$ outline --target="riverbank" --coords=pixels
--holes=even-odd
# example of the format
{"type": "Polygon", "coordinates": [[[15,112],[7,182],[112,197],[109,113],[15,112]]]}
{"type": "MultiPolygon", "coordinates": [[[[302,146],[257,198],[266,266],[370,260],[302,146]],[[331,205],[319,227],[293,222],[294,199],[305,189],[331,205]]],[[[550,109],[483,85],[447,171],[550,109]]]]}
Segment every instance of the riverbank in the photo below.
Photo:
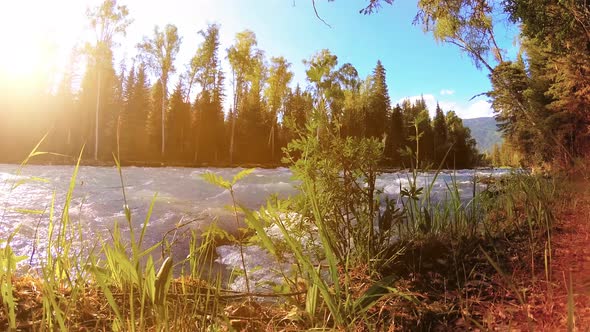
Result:
{"type": "MultiPolygon", "coordinates": [[[[227,169],[232,168],[256,168],[267,169],[286,168],[291,165],[283,163],[231,163],[227,162],[215,163],[199,163],[177,162],[141,161],[121,160],[121,167],[136,167],[159,168],[169,167],[172,168],[223,168],[227,169]]],[[[40,158],[28,160],[27,164],[39,166],[76,166],[77,160],[73,158],[65,160],[57,160],[45,161],[40,158]]],[[[79,164],[82,166],[107,167],[117,167],[115,161],[98,161],[90,159],[86,160],[82,159],[79,164]]],[[[411,168],[381,166],[383,167],[379,167],[379,172],[386,173],[405,171],[411,171],[411,168]]],[[[497,169],[504,170],[513,168],[509,167],[476,166],[465,169],[474,170],[492,170],[497,169]]],[[[11,161],[0,162],[0,163],[17,165],[21,162],[11,161]]],[[[427,169],[427,170],[432,172],[432,169],[427,169]]]]}
{"type": "MultiPolygon", "coordinates": [[[[559,243],[559,226],[548,228],[530,218],[544,217],[560,219],[568,213],[575,216],[576,210],[563,209],[577,194],[573,188],[549,201],[538,199],[545,189],[527,193],[522,189],[543,185],[539,181],[522,179],[521,185],[504,184],[504,188],[493,192],[493,205],[480,225],[486,229],[473,229],[459,236],[451,229],[443,232],[423,231],[390,247],[386,263],[373,270],[367,265],[354,266],[340,273],[338,284],[348,285],[346,302],[367,304],[362,311],[353,311],[345,326],[359,330],[382,330],[389,326],[395,330],[419,329],[460,330],[497,326],[495,322],[518,324],[518,309],[509,321],[499,307],[513,308],[530,299],[535,288],[523,287],[543,273],[547,233],[556,234],[551,244],[552,262],[558,262],[562,245],[575,242],[565,239],[559,243]],[[374,301],[364,302],[372,291],[376,296],[374,301]],[[537,210],[548,203],[552,211],[537,210]],[[511,276],[523,276],[517,283],[511,276]]],[[[55,263],[45,265],[41,272],[28,275],[13,275],[10,268],[4,269],[2,297],[3,309],[0,315],[0,328],[9,328],[12,316],[16,327],[22,330],[37,330],[45,328],[67,330],[150,330],[165,326],[175,331],[187,331],[212,326],[225,330],[230,328],[250,330],[298,330],[318,326],[343,328],[331,319],[326,307],[328,294],[318,295],[306,279],[295,279],[270,293],[248,294],[224,290],[218,281],[201,282],[198,269],[206,262],[199,259],[210,255],[211,246],[191,246],[189,270],[181,278],[171,279],[169,262],[140,263],[142,254],[136,251],[137,243],[127,238],[101,248],[110,259],[103,263],[67,252],[67,241],[53,245],[55,263]],[[65,274],[60,265],[66,264],[78,271],[78,277],[65,274]],[[310,294],[314,294],[317,316],[310,315],[310,294]]],[[[0,259],[6,268],[16,259],[5,248],[0,259]]],[[[218,234],[213,231],[209,235],[213,238],[218,234]]]]}
{"type": "MultiPolygon", "coordinates": [[[[211,163],[178,162],[172,161],[145,161],[121,160],[121,167],[144,167],[155,168],[168,167],[191,168],[257,168],[270,169],[289,166],[279,162],[275,163],[231,163],[227,162],[211,163]]],[[[42,158],[33,158],[26,163],[28,164],[41,166],[45,165],[52,166],[75,166],[77,163],[77,159],[73,158],[45,160],[42,158]]],[[[112,167],[116,167],[114,160],[108,161],[88,159],[83,159],[79,161],[81,166],[112,167]]],[[[12,162],[8,161],[4,163],[18,165],[21,163],[17,161],[12,162]]]]}
{"type": "MultiPolygon", "coordinates": [[[[293,166],[280,161],[274,162],[259,163],[245,162],[231,162],[227,161],[215,162],[197,162],[175,161],[163,161],[153,160],[149,161],[120,159],[120,165],[123,167],[138,167],[159,168],[166,167],[189,168],[253,168],[272,169],[293,166]]],[[[75,166],[78,162],[78,157],[47,154],[41,154],[29,159],[24,156],[20,159],[4,160],[0,161],[0,164],[9,164],[20,165],[23,160],[27,159],[27,164],[41,166],[45,165],[52,166],[75,166]]],[[[116,167],[115,159],[103,160],[97,160],[84,158],[80,160],[80,166],[112,167],[116,167]]],[[[378,167],[380,172],[394,172],[412,170],[408,168],[387,166],[381,163],[378,167]]],[[[512,167],[496,167],[485,165],[474,165],[471,167],[462,169],[487,170],[496,168],[501,169],[512,167]]]]}
{"type": "Polygon", "coordinates": [[[573,331],[586,331],[590,323],[590,180],[584,178],[585,174],[578,174],[580,181],[570,181],[564,184],[569,189],[556,207],[556,221],[551,233],[551,262],[547,269],[543,266],[535,266],[533,275],[522,270],[513,271],[505,280],[504,287],[508,286],[507,282],[517,285],[523,294],[522,300],[518,301],[514,298],[497,302],[481,303],[479,310],[486,313],[483,318],[484,326],[491,330],[552,331],[564,330],[573,331]]]}

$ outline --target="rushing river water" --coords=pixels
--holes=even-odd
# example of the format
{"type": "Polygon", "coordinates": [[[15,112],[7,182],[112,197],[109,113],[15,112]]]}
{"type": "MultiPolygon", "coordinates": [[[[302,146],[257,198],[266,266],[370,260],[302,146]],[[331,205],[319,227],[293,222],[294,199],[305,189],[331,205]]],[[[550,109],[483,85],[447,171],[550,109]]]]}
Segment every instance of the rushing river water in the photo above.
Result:
{"type": "MultiPolygon", "coordinates": [[[[149,246],[161,240],[163,235],[178,224],[193,221],[189,227],[203,229],[215,218],[220,226],[229,231],[235,231],[235,223],[230,212],[225,207],[232,201],[229,192],[208,183],[201,176],[209,171],[229,179],[242,169],[236,168],[156,168],[124,167],[123,172],[127,202],[132,214],[134,228],[140,228],[149,209],[151,201],[156,197],[152,215],[147,230],[145,246],[149,246]]],[[[61,214],[74,168],[74,166],[27,166],[19,172],[17,165],[0,165],[0,239],[5,239],[14,231],[19,229],[11,244],[17,254],[30,256],[33,250],[43,253],[52,203],[57,219],[61,214]]],[[[115,221],[125,226],[124,203],[118,171],[111,167],[80,167],[70,210],[70,218],[76,224],[80,223],[85,238],[97,241],[108,240],[115,221]]],[[[270,194],[276,194],[283,198],[297,194],[292,176],[287,168],[257,169],[250,175],[239,182],[235,187],[236,198],[239,203],[251,208],[259,208],[270,194]]],[[[468,199],[473,195],[473,176],[496,176],[509,172],[505,170],[483,171],[461,170],[454,172],[445,172],[439,176],[434,185],[433,196],[443,200],[447,189],[446,185],[455,179],[463,198],[468,199]]],[[[395,199],[399,193],[400,186],[407,185],[407,172],[384,173],[377,179],[377,188],[382,189],[385,195],[395,199]]],[[[228,266],[237,265],[238,253],[230,246],[218,247],[219,261],[228,266]]],[[[253,249],[245,252],[249,267],[264,265],[265,258],[263,253],[253,249]]],[[[175,244],[174,258],[185,258],[188,252],[188,239],[175,244]]],[[[425,173],[419,176],[420,183],[425,185],[432,180],[433,174],[425,173]]],[[[39,262],[33,257],[29,262],[34,266],[39,262]]],[[[480,185],[475,190],[482,190],[480,185]]]]}

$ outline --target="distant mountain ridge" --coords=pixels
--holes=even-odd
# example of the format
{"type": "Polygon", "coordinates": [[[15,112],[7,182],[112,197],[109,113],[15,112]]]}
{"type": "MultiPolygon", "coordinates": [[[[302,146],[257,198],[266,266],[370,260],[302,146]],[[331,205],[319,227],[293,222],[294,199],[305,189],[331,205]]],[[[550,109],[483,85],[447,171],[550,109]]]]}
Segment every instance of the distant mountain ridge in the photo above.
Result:
{"type": "Polygon", "coordinates": [[[481,118],[463,119],[463,123],[466,127],[470,128],[472,137],[476,140],[477,144],[477,149],[482,153],[487,152],[491,152],[494,145],[502,142],[501,134],[498,130],[497,125],[497,121],[492,117],[479,117],[481,118]]]}

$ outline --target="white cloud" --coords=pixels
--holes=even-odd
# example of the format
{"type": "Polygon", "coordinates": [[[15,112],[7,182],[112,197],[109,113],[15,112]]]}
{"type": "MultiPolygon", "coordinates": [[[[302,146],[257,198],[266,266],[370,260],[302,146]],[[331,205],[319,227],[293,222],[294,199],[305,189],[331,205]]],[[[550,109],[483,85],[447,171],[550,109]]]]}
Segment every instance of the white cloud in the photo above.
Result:
{"type": "Polygon", "coordinates": [[[456,92],[453,90],[448,89],[444,89],[440,91],[440,95],[452,95],[456,92]]]}
{"type": "Polygon", "coordinates": [[[438,100],[433,94],[423,94],[425,95],[405,97],[395,102],[400,104],[405,100],[409,100],[413,102],[422,98],[424,99],[428,108],[430,116],[433,117],[435,113],[437,102],[445,113],[449,111],[455,111],[460,118],[465,119],[484,117],[489,117],[493,116],[493,111],[489,102],[484,99],[477,99],[465,102],[445,99],[438,100]]]}
{"type": "Polygon", "coordinates": [[[473,101],[469,103],[467,109],[462,111],[461,113],[457,112],[460,117],[466,119],[470,118],[485,117],[489,117],[493,116],[493,111],[491,105],[488,101],[484,100],[476,100],[478,101],[473,101]]]}

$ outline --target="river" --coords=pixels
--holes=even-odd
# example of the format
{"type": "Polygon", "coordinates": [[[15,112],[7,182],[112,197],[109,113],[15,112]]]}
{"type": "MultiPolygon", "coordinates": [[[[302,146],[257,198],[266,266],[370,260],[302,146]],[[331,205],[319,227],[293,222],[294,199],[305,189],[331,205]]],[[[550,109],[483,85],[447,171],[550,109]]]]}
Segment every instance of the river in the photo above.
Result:
{"type": "MultiPolygon", "coordinates": [[[[151,201],[156,197],[151,218],[146,233],[145,248],[161,240],[163,235],[180,223],[192,222],[187,227],[200,230],[216,219],[221,227],[231,232],[235,230],[235,222],[226,206],[232,202],[229,192],[206,182],[201,176],[206,172],[212,172],[231,179],[242,168],[158,168],[124,167],[122,171],[128,205],[131,211],[134,228],[139,230],[149,209],[151,201]]],[[[27,165],[21,171],[17,165],[0,164],[0,239],[5,239],[18,228],[11,245],[17,254],[29,256],[34,252],[44,252],[52,200],[56,219],[61,216],[69,185],[74,170],[74,166],[49,166],[27,165]]],[[[108,241],[115,221],[126,226],[123,194],[120,177],[116,168],[83,166],[79,168],[69,214],[74,225],[80,225],[85,239],[98,243],[108,241]]],[[[241,204],[250,208],[259,208],[270,194],[277,194],[284,198],[297,193],[291,172],[286,168],[257,169],[235,186],[236,199],[241,204]]],[[[473,177],[495,176],[505,174],[510,170],[461,170],[444,172],[436,179],[432,196],[441,200],[446,194],[446,185],[455,179],[464,200],[473,196],[473,177]]],[[[382,189],[385,196],[396,199],[400,188],[407,184],[407,171],[381,174],[377,181],[377,188],[382,189]]],[[[237,253],[230,245],[218,248],[219,262],[229,266],[236,265],[237,253]]],[[[263,265],[265,258],[257,249],[246,252],[249,267],[263,265]]],[[[186,257],[188,250],[188,239],[181,240],[175,245],[173,255],[177,260],[186,257]]],[[[422,173],[419,177],[420,184],[428,184],[432,179],[433,173],[422,173]]],[[[33,267],[39,264],[37,254],[27,261],[33,267]]]]}

